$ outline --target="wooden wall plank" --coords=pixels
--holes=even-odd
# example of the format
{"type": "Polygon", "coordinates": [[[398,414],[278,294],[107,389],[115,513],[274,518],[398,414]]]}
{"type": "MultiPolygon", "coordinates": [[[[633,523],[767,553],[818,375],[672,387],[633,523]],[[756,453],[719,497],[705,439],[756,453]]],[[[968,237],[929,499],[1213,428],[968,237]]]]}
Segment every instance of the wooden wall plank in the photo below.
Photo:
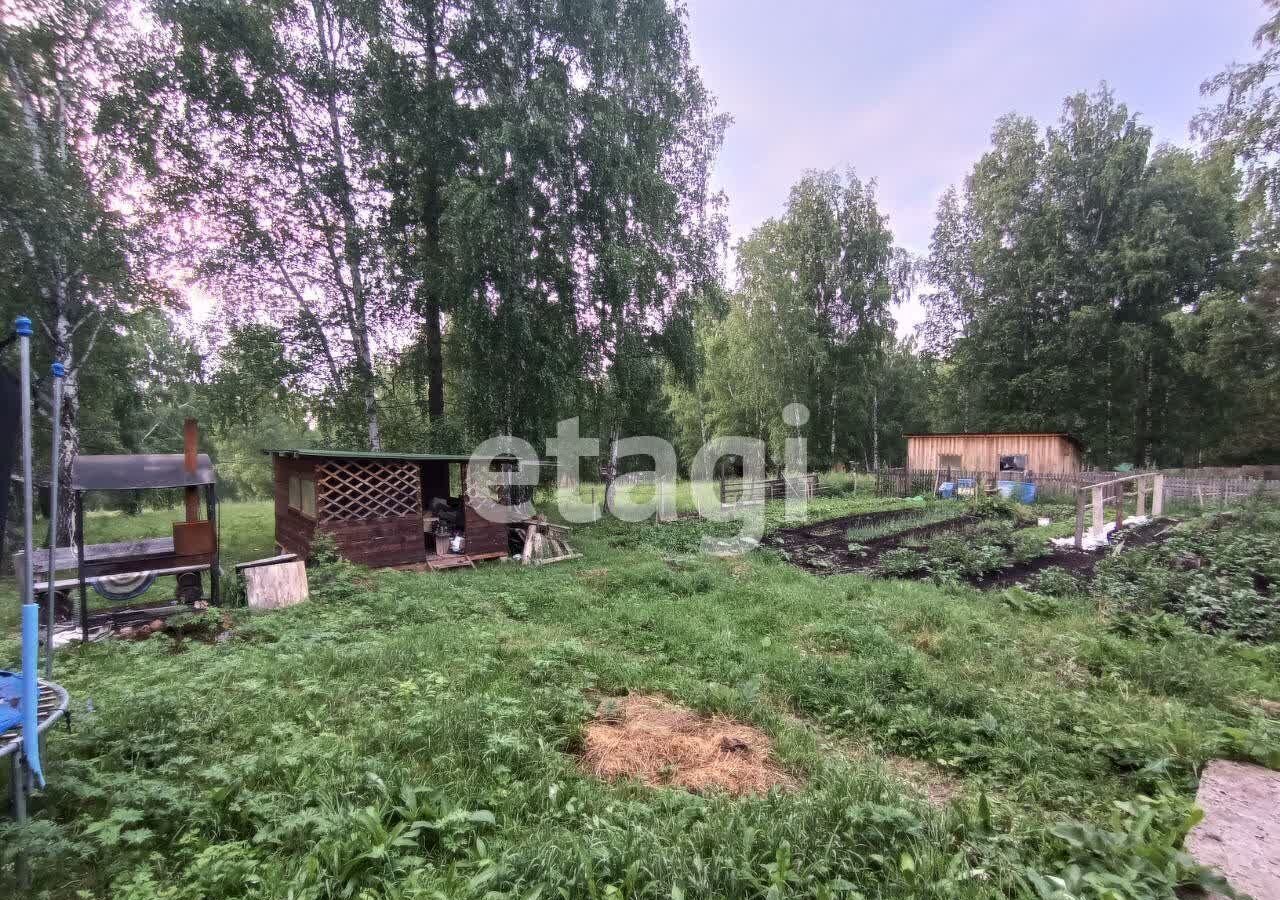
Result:
{"type": "Polygon", "coordinates": [[[940,468],[940,459],[944,456],[958,456],[961,461],[960,469],[968,471],[998,472],[999,456],[1020,454],[1027,455],[1028,469],[1034,474],[1073,474],[1080,471],[1080,454],[1074,444],[1065,437],[1047,434],[971,434],[967,435],[921,435],[908,437],[908,468],[915,470],[932,470],[940,468]]]}
{"type": "Polygon", "coordinates": [[[311,459],[292,459],[275,455],[274,460],[274,484],[275,540],[280,546],[305,558],[310,555],[310,546],[316,522],[289,508],[289,479],[291,475],[312,476],[313,464],[311,459]]]}

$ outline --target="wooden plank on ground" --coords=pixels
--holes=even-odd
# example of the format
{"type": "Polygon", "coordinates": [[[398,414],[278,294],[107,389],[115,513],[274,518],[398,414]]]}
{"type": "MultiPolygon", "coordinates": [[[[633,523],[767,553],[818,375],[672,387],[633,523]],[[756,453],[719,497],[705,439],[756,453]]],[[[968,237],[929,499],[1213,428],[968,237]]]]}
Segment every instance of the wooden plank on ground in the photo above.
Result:
{"type": "Polygon", "coordinates": [[[236,572],[242,572],[248,569],[263,566],[295,561],[298,558],[296,553],[285,553],[266,558],[242,562],[235,565],[236,572]]]}
{"type": "Polygon", "coordinates": [[[1196,804],[1205,811],[1205,818],[1188,834],[1185,847],[1197,863],[1217,869],[1236,891],[1261,900],[1280,897],[1280,773],[1251,764],[1225,760],[1212,760],[1202,772],[1196,804]]]}
{"type": "Polygon", "coordinates": [[[310,594],[304,562],[294,561],[246,569],[244,573],[248,606],[254,609],[276,609],[291,606],[306,600],[310,594]]]}
{"type": "Polygon", "coordinates": [[[467,567],[474,568],[474,564],[469,556],[463,554],[428,557],[427,564],[432,571],[463,567],[467,567]]]}

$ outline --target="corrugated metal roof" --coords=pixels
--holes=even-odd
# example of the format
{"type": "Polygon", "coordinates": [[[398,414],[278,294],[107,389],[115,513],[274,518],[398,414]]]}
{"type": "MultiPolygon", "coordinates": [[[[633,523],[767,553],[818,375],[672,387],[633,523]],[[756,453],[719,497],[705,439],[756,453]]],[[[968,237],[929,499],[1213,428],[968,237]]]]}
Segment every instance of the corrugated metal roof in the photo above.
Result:
{"type": "Polygon", "coordinates": [[[1079,448],[1083,448],[1083,442],[1075,436],[1065,432],[1021,431],[989,432],[945,432],[923,433],[904,433],[903,437],[1014,437],[1018,436],[1035,437],[1041,437],[1045,436],[1065,438],[1079,448]]]}
{"type": "Polygon", "coordinates": [[[472,458],[468,455],[375,451],[303,448],[263,449],[264,454],[292,457],[321,458],[365,459],[424,461],[466,462],[472,458]]]}
{"type": "Polygon", "coordinates": [[[72,466],[72,489],[81,491],[94,490],[130,490],[159,489],[206,485],[217,483],[210,456],[198,453],[196,471],[193,475],[184,470],[184,454],[135,454],[79,455],[72,466]]]}

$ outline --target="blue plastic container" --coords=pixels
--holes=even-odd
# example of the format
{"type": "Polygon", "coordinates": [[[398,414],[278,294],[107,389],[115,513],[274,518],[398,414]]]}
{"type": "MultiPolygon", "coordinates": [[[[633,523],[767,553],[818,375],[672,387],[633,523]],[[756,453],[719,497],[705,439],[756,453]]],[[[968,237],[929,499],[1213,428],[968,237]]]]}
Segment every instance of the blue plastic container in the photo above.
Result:
{"type": "Polygon", "coordinates": [[[1013,481],[1006,481],[1002,480],[997,482],[997,487],[1000,497],[1007,499],[1012,498],[1017,487],[1018,483],[1013,481]]]}
{"type": "Polygon", "coordinates": [[[952,482],[944,482],[939,485],[938,494],[942,499],[952,499],[955,495],[955,484],[952,482]]]}
{"type": "Polygon", "coordinates": [[[1024,482],[1021,487],[1021,502],[1025,504],[1032,504],[1035,500],[1037,491],[1036,486],[1033,482],[1024,482]]]}

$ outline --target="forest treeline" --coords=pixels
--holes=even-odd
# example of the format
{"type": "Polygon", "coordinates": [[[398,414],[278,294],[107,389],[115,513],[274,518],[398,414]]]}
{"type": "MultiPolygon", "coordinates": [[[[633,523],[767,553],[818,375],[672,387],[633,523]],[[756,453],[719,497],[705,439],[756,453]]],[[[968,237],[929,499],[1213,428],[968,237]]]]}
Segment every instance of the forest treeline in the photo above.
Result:
{"type": "Polygon", "coordinates": [[[902,460],[904,430],[1069,430],[1085,440],[1091,465],[1173,465],[1275,461],[1280,454],[1280,306],[1276,273],[1280,176],[1272,150],[1280,138],[1280,5],[1270,0],[1255,59],[1209,78],[1191,146],[1156,146],[1140,116],[1105,86],[1067,98],[1053,124],[1011,114],[994,123],[990,148],[941,199],[929,254],[917,259],[897,245],[871,173],[799,171],[784,209],[729,249],[725,198],[710,177],[733,110],[719,110],[691,58],[685,7],[665,1],[357,0],[49,0],[8,4],[0,16],[0,298],[7,320],[25,312],[38,321],[37,371],[56,356],[69,363],[63,454],[176,449],[184,416],[204,421],[225,482],[245,493],[261,487],[260,446],[306,444],[459,452],[496,433],[516,433],[540,447],[559,419],[579,416],[582,432],[604,439],[655,433],[675,443],[684,462],[713,434],[757,435],[781,452],[784,404],[805,403],[811,464],[868,467],[902,460]],[[915,336],[899,337],[894,310],[914,297],[927,313],[915,336]]]}

